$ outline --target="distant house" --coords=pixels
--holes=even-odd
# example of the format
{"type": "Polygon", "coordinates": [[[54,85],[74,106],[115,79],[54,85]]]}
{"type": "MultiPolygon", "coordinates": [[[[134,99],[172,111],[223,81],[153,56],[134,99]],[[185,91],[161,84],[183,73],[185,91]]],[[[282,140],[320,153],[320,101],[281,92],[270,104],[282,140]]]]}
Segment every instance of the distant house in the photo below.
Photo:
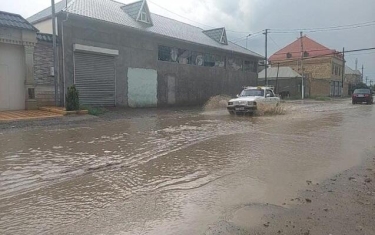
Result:
{"type": "Polygon", "coordinates": [[[354,70],[352,69],[348,66],[346,66],[345,69],[345,82],[348,83],[348,94],[351,95],[356,85],[363,82],[362,79],[362,75],[360,71],[356,69],[354,70]]]}
{"type": "MultiPolygon", "coordinates": [[[[74,83],[79,91],[81,104],[89,105],[112,106],[147,107],[171,105],[190,105],[203,103],[211,97],[220,94],[236,95],[243,86],[256,85],[258,62],[262,56],[228,41],[225,28],[206,30],[156,14],[150,12],[147,1],[143,0],[129,4],[125,4],[112,0],[65,0],[56,4],[58,36],[60,43],[60,90],[64,91],[74,83]]],[[[50,7],[27,19],[42,32],[50,33],[52,28],[51,13],[50,7]]],[[[65,100],[62,95],[61,100],[65,100]]]]}
{"type": "MultiPolygon", "coordinates": [[[[277,68],[277,65],[290,67],[302,75],[301,60],[301,40],[304,48],[303,55],[304,78],[309,87],[305,86],[305,94],[312,96],[341,96],[342,90],[342,74],[344,73],[343,62],[343,58],[341,53],[326,47],[313,40],[306,36],[303,36],[272,55],[269,59],[270,65],[277,68]]],[[[348,84],[344,82],[344,91],[348,90],[348,84]]]]}
{"type": "MultiPolygon", "coordinates": [[[[285,96],[296,97],[300,97],[301,95],[302,80],[302,76],[291,68],[289,67],[272,67],[267,69],[267,75],[268,85],[274,87],[276,93],[285,96]]],[[[265,85],[265,69],[258,74],[258,85],[265,85]]]]}
{"type": "Polygon", "coordinates": [[[360,71],[358,70],[354,70],[352,69],[348,66],[346,66],[345,69],[345,80],[346,82],[354,85],[362,82],[362,75],[360,71]]]}

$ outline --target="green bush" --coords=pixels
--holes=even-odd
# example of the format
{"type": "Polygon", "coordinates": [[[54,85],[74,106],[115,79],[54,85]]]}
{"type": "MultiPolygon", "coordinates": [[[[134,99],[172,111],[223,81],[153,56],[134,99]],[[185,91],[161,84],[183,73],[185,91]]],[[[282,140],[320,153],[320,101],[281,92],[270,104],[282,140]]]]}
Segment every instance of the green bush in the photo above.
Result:
{"type": "Polygon", "coordinates": [[[91,115],[98,116],[107,112],[108,110],[103,107],[97,107],[85,106],[81,106],[80,109],[83,110],[88,110],[88,113],[91,115]]]}
{"type": "Polygon", "coordinates": [[[75,111],[79,110],[80,105],[79,104],[79,93],[75,86],[74,85],[70,87],[69,86],[67,90],[66,101],[66,110],[69,111],[75,111]]]}

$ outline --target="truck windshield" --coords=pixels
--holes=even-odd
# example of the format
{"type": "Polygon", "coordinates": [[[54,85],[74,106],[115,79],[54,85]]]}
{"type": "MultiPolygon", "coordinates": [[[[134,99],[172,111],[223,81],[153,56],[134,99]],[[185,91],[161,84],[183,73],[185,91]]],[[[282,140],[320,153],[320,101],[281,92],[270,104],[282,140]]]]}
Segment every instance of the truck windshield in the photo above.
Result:
{"type": "Polygon", "coordinates": [[[264,96],[264,90],[258,89],[252,89],[250,90],[244,90],[242,91],[240,96],[242,97],[247,96],[264,96]]]}

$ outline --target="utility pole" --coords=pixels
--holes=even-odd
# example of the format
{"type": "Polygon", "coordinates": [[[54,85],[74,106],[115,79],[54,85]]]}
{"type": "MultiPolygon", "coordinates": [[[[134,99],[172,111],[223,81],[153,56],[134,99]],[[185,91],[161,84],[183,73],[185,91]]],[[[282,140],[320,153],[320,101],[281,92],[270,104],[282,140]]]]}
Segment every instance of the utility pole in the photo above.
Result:
{"type": "Polygon", "coordinates": [[[277,92],[278,94],[279,92],[278,83],[279,71],[279,67],[280,63],[278,63],[277,72],[276,81],[275,88],[277,92]]]}
{"type": "Polygon", "coordinates": [[[364,76],[363,74],[364,68],[363,64],[362,66],[362,75],[361,73],[362,80],[362,84],[364,80],[364,78],[363,80],[364,76]]]}
{"type": "Polygon", "coordinates": [[[366,86],[368,81],[368,76],[366,76],[366,84],[365,82],[366,86]]]}
{"type": "Polygon", "coordinates": [[[58,69],[57,71],[58,64],[57,55],[56,36],[56,27],[55,8],[55,1],[53,0],[51,0],[52,14],[52,19],[53,37],[53,58],[54,62],[53,73],[54,77],[55,95],[55,105],[58,106],[59,106],[58,99],[58,69]]]}
{"type": "Polygon", "coordinates": [[[265,29],[265,34],[264,32],[265,38],[265,62],[264,60],[265,68],[265,86],[268,86],[267,69],[268,71],[268,54],[267,56],[268,50],[268,40],[267,42],[268,38],[268,29],[265,29]]]}
{"type": "Polygon", "coordinates": [[[301,65],[302,85],[301,89],[302,97],[302,101],[304,98],[304,74],[303,59],[304,55],[303,40],[303,33],[301,30],[300,34],[301,48],[301,65]]]}
{"type": "Polygon", "coordinates": [[[356,58],[355,63],[355,70],[358,70],[358,58],[356,58]]]}
{"type": "Polygon", "coordinates": [[[343,62],[342,65],[342,74],[341,72],[342,78],[342,86],[341,95],[344,96],[344,81],[345,65],[345,49],[343,46],[342,57],[343,62]]]}

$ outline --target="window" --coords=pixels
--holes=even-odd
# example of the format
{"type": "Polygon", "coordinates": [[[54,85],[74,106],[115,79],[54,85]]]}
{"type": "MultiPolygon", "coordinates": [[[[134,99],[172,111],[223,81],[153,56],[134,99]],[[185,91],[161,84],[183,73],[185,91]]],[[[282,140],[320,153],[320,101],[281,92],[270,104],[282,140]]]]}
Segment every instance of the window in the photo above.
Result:
{"type": "Polygon", "coordinates": [[[217,56],[216,54],[215,59],[215,67],[219,67],[224,68],[225,66],[225,57],[221,56],[217,56]]]}
{"type": "Polygon", "coordinates": [[[243,67],[242,60],[237,58],[228,58],[228,68],[236,71],[242,70],[243,67]]]}
{"type": "Polygon", "coordinates": [[[286,56],[288,58],[292,58],[292,54],[291,53],[287,53],[286,56]]]}
{"type": "MultiPolygon", "coordinates": [[[[158,50],[158,60],[182,64],[188,64],[207,67],[218,67],[225,68],[226,64],[226,60],[224,56],[217,55],[213,54],[203,53],[179,48],[164,46],[159,45],[158,50]]],[[[232,66],[237,70],[242,69],[242,60],[234,59],[232,66]]],[[[253,67],[250,67],[256,71],[256,62],[251,62],[253,67]]]]}
{"type": "Polygon", "coordinates": [[[332,76],[334,73],[334,64],[332,64],[332,76]]]}
{"type": "Polygon", "coordinates": [[[178,49],[178,55],[177,62],[181,64],[191,64],[191,51],[182,49],[178,49]]]}
{"type": "Polygon", "coordinates": [[[227,44],[226,38],[223,36],[220,41],[222,44],[227,44]]]}
{"type": "Polygon", "coordinates": [[[267,90],[266,93],[267,97],[269,94],[269,97],[274,97],[274,94],[272,90],[267,90]]]}
{"type": "Polygon", "coordinates": [[[215,65],[215,56],[214,56],[210,54],[205,54],[204,57],[204,61],[203,63],[205,67],[214,67],[215,65]]]}
{"type": "Polygon", "coordinates": [[[192,64],[191,61],[191,52],[188,50],[181,49],[168,47],[166,46],[159,46],[158,51],[158,60],[163,61],[176,62],[182,64],[192,64]]]}
{"type": "Polygon", "coordinates": [[[244,61],[244,71],[247,71],[256,72],[256,62],[252,61],[244,61]]]}
{"type": "Polygon", "coordinates": [[[262,89],[251,89],[247,90],[243,90],[240,95],[241,97],[248,96],[264,96],[264,90],[262,89]]]}
{"type": "Polygon", "coordinates": [[[158,59],[162,61],[172,61],[171,57],[171,53],[172,49],[169,47],[163,46],[159,46],[158,55],[158,59]]]}
{"type": "Polygon", "coordinates": [[[144,11],[142,11],[140,17],[140,21],[147,23],[149,23],[149,20],[146,12],[144,11]]]}
{"type": "Polygon", "coordinates": [[[306,51],[303,53],[303,57],[308,57],[309,55],[310,54],[306,51]]]}
{"type": "Polygon", "coordinates": [[[199,66],[203,66],[204,64],[204,57],[202,53],[196,52],[192,52],[192,57],[191,55],[192,61],[192,63],[191,64],[199,66]]]}

